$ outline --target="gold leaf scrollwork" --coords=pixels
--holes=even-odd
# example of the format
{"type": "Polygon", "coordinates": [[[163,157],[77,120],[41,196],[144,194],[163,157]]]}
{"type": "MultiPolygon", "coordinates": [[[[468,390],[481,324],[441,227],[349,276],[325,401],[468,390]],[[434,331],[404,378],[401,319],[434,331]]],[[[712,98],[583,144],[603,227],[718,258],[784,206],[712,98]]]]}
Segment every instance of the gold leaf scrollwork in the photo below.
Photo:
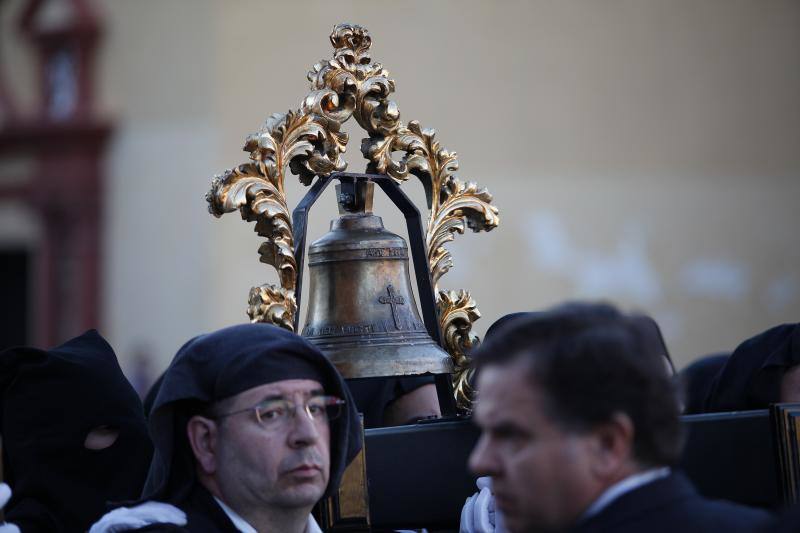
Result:
{"type": "Polygon", "coordinates": [[[475,302],[466,290],[458,291],[439,291],[437,301],[437,309],[439,313],[445,345],[453,360],[455,369],[454,383],[454,391],[458,407],[468,412],[471,410],[473,391],[471,384],[472,370],[467,353],[479,344],[479,339],[472,331],[472,324],[481,317],[475,302]]]}
{"type": "Polygon", "coordinates": [[[206,198],[211,213],[216,216],[239,210],[243,219],[255,223],[255,232],[266,239],[259,248],[260,261],[275,267],[279,274],[280,286],[265,285],[251,289],[249,315],[253,322],[270,322],[292,330],[296,307],[294,291],[296,285],[297,267],[294,254],[291,218],[284,189],[284,171],[288,166],[307,185],[316,174],[324,175],[346,167],[341,155],[346,143],[346,135],[330,128],[325,117],[302,111],[276,114],[269,117],[260,130],[247,138],[244,149],[250,153],[250,161],[215,177],[206,198]],[[261,304],[255,305],[253,300],[262,296],[261,304]]]}
{"type": "Polygon", "coordinates": [[[308,74],[314,100],[321,99],[315,93],[327,94],[333,91],[339,98],[335,100],[329,99],[327,103],[337,120],[344,123],[351,115],[370,136],[362,141],[361,151],[369,161],[368,172],[391,175],[397,181],[407,180],[407,171],[403,162],[395,162],[391,156],[397,133],[401,126],[399,109],[395,103],[387,98],[395,91],[395,83],[380,63],[372,63],[369,51],[372,41],[367,29],[357,25],[340,24],[335,26],[330,38],[334,51],[333,59],[319,61],[308,74]]]}
{"type": "Polygon", "coordinates": [[[467,410],[470,404],[468,350],[479,341],[471,331],[473,322],[481,316],[468,291],[440,291],[439,281],[454,265],[445,245],[468,228],[474,231],[489,231],[499,224],[498,210],[492,203],[492,195],[472,182],[463,182],[455,176],[458,166],[457,155],[440,147],[433,130],[423,129],[416,120],[403,125],[397,104],[389,98],[395,89],[395,83],[380,63],[373,63],[370,54],[372,39],[366,28],[351,24],[337,24],[329,37],[334,50],[333,58],[316,63],[308,73],[310,88],[298,110],[270,116],[259,131],[248,137],[243,150],[250,152],[250,161],[215,177],[207,198],[210,212],[216,216],[239,210],[243,219],[255,223],[255,232],[266,240],[259,247],[260,261],[277,268],[281,287],[268,284],[251,288],[248,313],[252,321],[270,322],[292,330],[296,308],[295,294],[297,267],[294,255],[291,220],[284,189],[284,175],[287,167],[307,186],[316,175],[326,176],[347,167],[343,157],[348,141],[348,135],[341,131],[342,124],[353,117],[368,134],[361,144],[361,152],[368,161],[367,172],[388,175],[399,183],[407,181],[409,173],[420,179],[425,189],[429,212],[426,230],[426,248],[445,344],[458,370],[454,380],[459,405],[467,410]],[[392,158],[395,152],[402,154],[398,159],[392,158]]]}
{"type": "Polygon", "coordinates": [[[423,130],[417,121],[412,121],[401,133],[398,144],[406,153],[404,160],[410,172],[420,178],[430,192],[428,200],[430,213],[426,230],[426,245],[428,253],[428,260],[435,291],[438,291],[438,281],[453,265],[451,255],[443,246],[454,239],[455,234],[463,234],[467,226],[475,232],[493,230],[499,223],[498,208],[492,204],[492,195],[485,189],[479,189],[475,182],[464,183],[454,175],[459,166],[456,153],[443,149],[435,139],[435,131],[430,129],[423,130]]]}
{"type": "Polygon", "coordinates": [[[439,291],[439,279],[453,267],[452,255],[444,246],[468,228],[476,232],[493,230],[499,223],[498,208],[492,204],[492,195],[472,182],[464,183],[454,175],[459,167],[456,153],[443,149],[435,138],[435,130],[423,129],[417,121],[411,121],[407,128],[401,128],[395,146],[406,153],[403,162],[409,171],[422,181],[426,189],[430,213],[426,230],[426,247],[431,278],[437,298],[440,325],[445,339],[445,345],[453,360],[455,371],[453,382],[458,405],[462,410],[470,411],[472,394],[470,384],[471,374],[468,351],[480,341],[471,331],[473,322],[481,317],[476,305],[467,291],[439,291]]]}
{"type": "Polygon", "coordinates": [[[294,331],[293,318],[296,312],[296,300],[294,291],[276,287],[268,283],[259,287],[251,288],[249,296],[248,315],[253,322],[264,322],[274,324],[289,330],[294,331]]]}

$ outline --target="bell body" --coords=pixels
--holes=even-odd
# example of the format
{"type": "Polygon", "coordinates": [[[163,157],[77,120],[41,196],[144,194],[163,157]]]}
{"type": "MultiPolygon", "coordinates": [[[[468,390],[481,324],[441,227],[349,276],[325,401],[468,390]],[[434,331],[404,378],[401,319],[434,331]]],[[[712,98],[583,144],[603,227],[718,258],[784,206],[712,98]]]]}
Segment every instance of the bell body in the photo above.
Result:
{"type": "Polygon", "coordinates": [[[357,378],[421,374],[426,373],[440,374],[453,372],[451,358],[430,337],[419,315],[411,287],[408,265],[408,249],[403,238],[385,230],[380,217],[367,213],[345,215],[331,222],[331,231],[309,246],[308,261],[310,280],[307,315],[302,335],[317,346],[328,356],[345,378],[357,378]]]}

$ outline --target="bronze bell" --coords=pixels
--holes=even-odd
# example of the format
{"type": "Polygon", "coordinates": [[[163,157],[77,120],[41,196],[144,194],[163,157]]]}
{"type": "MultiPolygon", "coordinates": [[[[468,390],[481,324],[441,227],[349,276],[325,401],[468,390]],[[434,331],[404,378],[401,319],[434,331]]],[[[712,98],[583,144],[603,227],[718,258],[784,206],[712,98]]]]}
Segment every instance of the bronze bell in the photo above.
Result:
{"type": "Polygon", "coordinates": [[[437,345],[429,335],[420,317],[411,287],[408,265],[408,248],[403,238],[384,229],[381,217],[372,214],[373,183],[364,183],[355,210],[352,201],[342,197],[340,186],[337,187],[341,217],[331,222],[331,231],[310,245],[308,255],[310,282],[307,315],[302,334],[328,356],[345,378],[361,378],[421,374],[425,373],[440,374],[453,372],[452,362],[448,354],[437,345]]]}

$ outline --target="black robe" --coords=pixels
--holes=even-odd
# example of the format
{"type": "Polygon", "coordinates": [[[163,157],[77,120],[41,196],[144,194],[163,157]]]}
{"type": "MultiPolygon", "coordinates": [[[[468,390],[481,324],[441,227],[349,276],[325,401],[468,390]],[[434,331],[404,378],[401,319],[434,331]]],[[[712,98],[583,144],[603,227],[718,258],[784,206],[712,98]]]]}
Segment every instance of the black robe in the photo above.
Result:
{"type": "Polygon", "coordinates": [[[771,530],[777,520],[766,511],[719,500],[709,500],[700,495],[688,479],[680,473],[673,473],[666,477],[650,482],[622,495],[596,514],[572,529],[572,533],[710,533],[718,532],[733,533],[752,533],[771,530]]]}

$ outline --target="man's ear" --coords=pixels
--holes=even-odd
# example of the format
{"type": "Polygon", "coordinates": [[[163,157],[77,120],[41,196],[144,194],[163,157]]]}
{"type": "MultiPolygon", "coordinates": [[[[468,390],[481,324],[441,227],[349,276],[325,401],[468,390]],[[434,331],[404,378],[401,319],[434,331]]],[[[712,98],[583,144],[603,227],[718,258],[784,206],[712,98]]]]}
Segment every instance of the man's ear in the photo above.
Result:
{"type": "Polygon", "coordinates": [[[618,412],[613,415],[610,420],[594,428],[592,432],[594,439],[592,468],[594,473],[599,479],[608,480],[624,477],[634,472],[628,470],[633,466],[634,459],[633,455],[634,427],[633,422],[627,414],[618,412]]]}
{"type": "Polygon", "coordinates": [[[205,473],[210,475],[216,472],[217,456],[217,447],[218,427],[214,420],[198,415],[194,415],[187,424],[187,436],[198,466],[205,473]]]}

